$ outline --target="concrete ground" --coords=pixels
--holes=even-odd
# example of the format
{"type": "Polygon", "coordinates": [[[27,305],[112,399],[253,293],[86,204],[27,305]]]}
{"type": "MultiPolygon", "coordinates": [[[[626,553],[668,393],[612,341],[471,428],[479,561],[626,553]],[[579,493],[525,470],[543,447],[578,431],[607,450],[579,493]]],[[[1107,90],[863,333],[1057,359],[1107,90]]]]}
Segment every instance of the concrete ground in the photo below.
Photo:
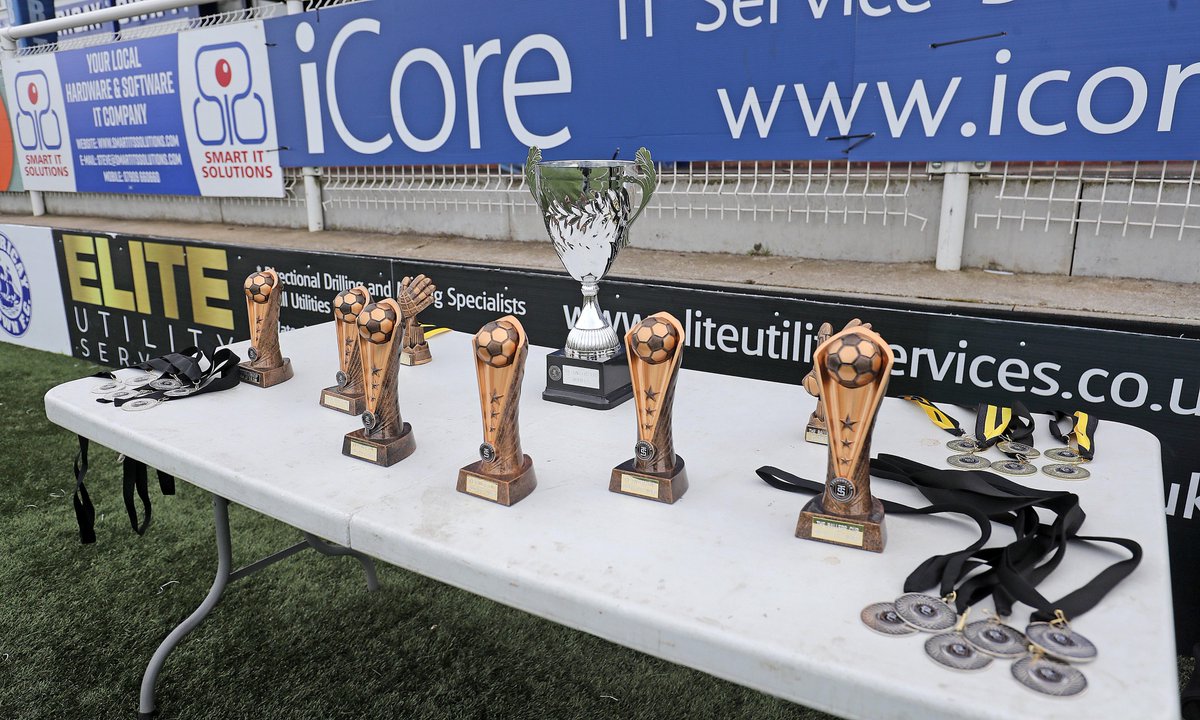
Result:
{"type": "MultiPolygon", "coordinates": [[[[816,260],[785,257],[680,252],[637,249],[636,245],[621,252],[610,275],[616,277],[687,282],[789,291],[809,296],[853,296],[857,298],[932,305],[944,309],[1019,310],[1171,325],[1194,329],[1200,322],[1200,292],[1194,285],[1146,280],[999,273],[975,269],[952,272],[939,272],[930,264],[890,264],[816,260]]],[[[169,221],[123,220],[91,217],[2,215],[3,222],[118,233],[201,240],[249,246],[343,252],[533,269],[562,270],[550,244],[342,231],[312,233],[299,229],[169,221]]]]}

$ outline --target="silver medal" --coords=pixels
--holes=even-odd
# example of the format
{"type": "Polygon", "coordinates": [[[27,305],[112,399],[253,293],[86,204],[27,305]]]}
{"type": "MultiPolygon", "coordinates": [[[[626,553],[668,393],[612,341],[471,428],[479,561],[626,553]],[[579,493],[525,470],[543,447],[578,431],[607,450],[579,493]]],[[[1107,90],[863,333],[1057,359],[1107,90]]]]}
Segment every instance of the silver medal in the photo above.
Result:
{"type": "Polygon", "coordinates": [[[984,449],[975,438],[964,436],[955,439],[946,443],[946,448],[958,453],[970,453],[980,451],[984,449]]]}
{"type": "Polygon", "coordinates": [[[1074,631],[1068,626],[1060,626],[1046,622],[1036,622],[1031,624],[1024,630],[1029,642],[1052,658],[1075,663],[1090,662],[1097,657],[1098,651],[1094,644],[1084,636],[1074,631]]]}
{"type": "Polygon", "coordinates": [[[122,399],[135,398],[140,394],[136,391],[131,389],[121,389],[111,393],[108,397],[111,399],[122,399]]]}
{"type": "Polygon", "coordinates": [[[991,664],[993,658],[981,652],[965,639],[961,633],[954,632],[940,634],[929,638],[925,644],[925,652],[933,660],[941,665],[955,670],[972,671],[982,669],[991,664]]]}
{"type": "Polygon", "coordinates": [[[985,620],[971,623],[964,628],[963,635],[975,648],[989,655],[1001,658],[1010,659],[1019,657],[1026,654],[1028,642],[1024,634],[1011,626],[995,621],[985,620]]]}
{"type": "Polygon", "coordinates": [[[957,618],[955,611],[945,602],[939,598],[919,593],[909,593],[898,597],[894,604],[897,613],[904,622],[923,632],[940,632],[949,629],[955,625],[957,618]]]}
{"type": "Polygon", "coordinates": [[[987,469],[990,465],[989,461],[974,454],[968,453],[962,453],[964,454],[952,455],[945,460],[953,467],[967,469],[987,469]]]}
{"type": "Polygon", "coordinates": [[[1027,462],[1023,462],[1019,460],[1009,459],[1007,460],[999,460],[991,463],[990,468],[1007,475],[1020,476],[1026,476],[1035,474],[1037,470],[1035,466],[1027,462]]]}
{"type": "Polygon", "coordinates": [[[162,378],[151,381],[148,386],[153,389],[162,391],[178,389],[183,385],[179,380],[172,378],[162,378]]]}
{"type": "Polygon", "coordinates": [[[1061,463],[1042,466],[1042,472],[1050,477],[1062,480],[1069,480],[1073,481],[1084,480],[1090,477],[1090,471],[1073,463],[1061,463]]]}
{"type": "Polygon", "coordinates": [[[1083,458],[1076,452],[1068,447],[1048,449],[1045,454],[1047,460],[1051,460],[1057,462],[1080,462],[1083,458]]]}
{"type": "Polygon", "coordinates": [[[1011,671],[1015,679],[1024,686],[1036,692],[1047,695],[1063,697],[1077,695],[1087,688],[1087,678],[1078,670],[1066,664],[1057,662],[1044,657],[1026,656],[1016,661],[1012,666],[1011,671]]]}
{"type": "Polygon", "coordinates": [[[161,400],[149,398],[137,398],[124,403],[120,406],[122,410],[131,411],[143,411],[154,407],[159,404],[161,400]]]}
{"type": "Polygon", "coordinates": [[[123,381],[128,384],[137,385],[142,385],[148,383],[156,378],[157,376],[151,373],[145,372],[139,372],[137,373],[123,376],[123,381]]]}
{"type": "Polygon", "coordinates": [[[1002,452],[1006,454],[1024,456],[1027,460],[1041,456],[1041,452],[1032,446],[1024,443],[1005,440],[999,442],[996,447],[1002,452]]]}
{"type": "Polygon", "coordinates": [[[870,605],[863,609],[860,615],[862,622],[870,629],[881,634],[895,637],[915,634],[917,630],[904,622],[896,612],[894,602],[882,602],[870,605]]]}
{"type": "Polygon", "coordinates": [[[195,393],[199,389],[194,387],[180,387],[164,391],[164,395],[168,397],[185,397],[195,393]]]}
{"type": "Polygon", "coordinates": [[[92,389],[92,392],[96,394],[108,394],[125,388],[125,385],[119,381],[108,381],[92,389]]]}

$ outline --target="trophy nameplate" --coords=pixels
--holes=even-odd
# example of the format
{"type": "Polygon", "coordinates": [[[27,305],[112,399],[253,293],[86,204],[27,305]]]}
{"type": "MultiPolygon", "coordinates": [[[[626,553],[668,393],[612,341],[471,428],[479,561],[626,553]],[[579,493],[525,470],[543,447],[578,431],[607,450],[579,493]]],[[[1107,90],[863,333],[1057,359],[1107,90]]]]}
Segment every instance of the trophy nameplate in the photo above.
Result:
{"type": "Polygon", "coordinates": [[[410,424],[402,420],[398,400],[398,349],[402,336],[400,307],[395,300],[388,298],[364,307],[357,320],[365,399],[365,410],[362,415],[363,428],[345,434],[343,445],[343,454],[386,467],[407,458],[415,449],[415,439],[410,424]]]}
{"type": "MultiPolygon", "coordinates": [[[[816,399],[816,404],[807,424],[805,432],[805,440],[810,443],[828,445],[828,428],[826,420],[824,404],[820,395],[816,372],[815,365],[804,378],[802,384],[806,391],[816,399]]],[[[832,327],[830,323],[826,322],[819,327],[816,338],[818,346],[825,342],[832,334],[832,327]]],[[[871,325],[855,318],[848,322],[844,329],[861,326],[866,329],[871,329],[871,325]]]]}
{"type": "Polygon", "coordinates": [[[333,302],[333,314],[338,346],[339,370],[336,375],[337,385],[322,389],[320,402],[325,407],[353,415],[360,415],[365,408],[365,398],[357,321],[358,316],[371,301],[369,293],[365,287],[357,286],[337,295],[333,302]]]}
{"type": "Polygon", "coordinates": [[[278,322],[282,291],[276,271],[270,268],[249,275],[244,284],[251,344],[248,353],[249,360],[239,365],[239,378],[242,382],[264,388],[270,387],[291,379],[294,373],[289,359],[282,356],[279,344],[278,322]]]}
{"type": "Polygon", "coordinates": [[[869,462],[871,438],[879,407],[883,400],[894,358],[891,348],[878,334],[862,326],[847,328],[827,339],[814,352],[814,367],[828,422],[828,461],[826,486],[823,493],[806,503],[797,524],[795,536],[882,553],[886,542],[883,505],[870,492],[869,462]]]}
{"type": "Polygon", "coordinates": [[[420,274],[414,278],[405,276],[401,282],[397,298],[402,314],[404,325],[402,346],[400,352],[400,363],[407,366],[420,365],[431,361],[431,354],[424,330],[417,316],[433,302],[436,287],[427,276],[420,274]]]}
{"type": "Polygon", "coordinates": [[[686,336],[684,329],[677,319],[664,311],[646,318],[629,330],[625,337],[626,350],[629,360],[638,428],[634,457],[614,468],[610,476],[610,491],[674,504],[688,490],[688,481],[683,458],[675,453],[672,429],[673,403],[676,383],[686,336]]]}
{"type": "Polygon", "coordinates": [[[620,339],[598,304],[600,280],[609,272],[620,250],[629,244],[630,227],[645,208],[657,184],[656,172],[648,150],[640,148],[634,161],[604,160],[577,160],[542,162],[540,149],[531,146],[524,169],[527,188],[534,197],[555,250],[568,274],[581,283],[583,302],[563,349],[547,356],[547,385],[542,397],[550,401],[604,410],[620,405],[632,396],[633,390],[620,339]],[[640,187],[640,200],[635,208],[627,186],[640,187]]]}
{"type": "Polygon", "coordinates": [[[472,339],[484,432],[480,452],[480,460],[463,467],[458,474],[457,490],[507,506],[514,504],[529,495],[536,487],[536,478],[531,458],[521,450],[518,413],[522,382],[528,351],[528,339],[520,322],[511,315],[486,324],[472,339]]]}

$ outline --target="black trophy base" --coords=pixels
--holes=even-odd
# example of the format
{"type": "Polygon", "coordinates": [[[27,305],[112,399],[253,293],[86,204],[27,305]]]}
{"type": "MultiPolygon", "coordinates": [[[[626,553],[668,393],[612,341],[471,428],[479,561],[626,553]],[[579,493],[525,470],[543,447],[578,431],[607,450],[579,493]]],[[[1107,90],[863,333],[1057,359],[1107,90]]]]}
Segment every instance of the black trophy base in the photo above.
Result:
{"type": "Polygon", "coordinates": [[[689,487],[683,457],[676,454],[676,465],[670,474],[658,474],[646,473],[636,470],[636,459],[630,459],[614,468],[611,473],[609,488],[611,492],[635,496],[670,504],[682,497],[689,487]]]}
{"type": "Polygon", "coordinates": [[[320,404],[327,408],[352,415],[360,415],[365,409],[365,396],[361,393],[356,395],[340,392],[339,386],[332,386],[322,390],[320,404]]]}
{"type": "Polygon", "coordinates": [[[607,410],[618,406],[631,398],[633,393],[627,357],[623,350],[609,360],[602,362],[584,360],[567,357],[564,350],[559,350],[547,356],[547,385],[543,395],[544,400],[594,409],[607,410]]]}
{"type": "Polygon", "coordinates": [[[373,439],[367,436],[365,429],[360,428],[345,435],[342,451],[344,455],[385,467],[391,466],[412,454],[416,447],[415,438],[410,424],[405,421],[400,435],[392,438],[373,439]]]}

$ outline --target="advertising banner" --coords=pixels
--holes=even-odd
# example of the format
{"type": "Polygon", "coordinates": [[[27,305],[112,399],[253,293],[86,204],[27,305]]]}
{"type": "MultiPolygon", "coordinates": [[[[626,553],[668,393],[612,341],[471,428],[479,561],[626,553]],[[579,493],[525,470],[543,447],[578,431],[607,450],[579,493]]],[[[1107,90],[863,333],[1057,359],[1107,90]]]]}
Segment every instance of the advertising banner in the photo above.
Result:
{"type": "Polygon", "coordinates": [[[555,0],[446,0],[436,3],[364,2],[269,20],[267,26],[273,84],[283,112],[278,119],[285,167],[522,162],[527,145],[541,146],[548,159],[611,157],[619,147],[627,159],[642,144],[664,161],[811,159],[892,160],[1165,160],[1200,159],[1200,88],[1200,3],[1140,3],[1117,0],[1022,2],[1010,0],[738,0],[562,2],[555,0]]]}
{"type": "MultiPolygon", "coordinates": [[[[112,0],[56,0],[53,15],[57,18],[69,17],[93,11],[112,7],[112,0]]],[[[58,32],[58,38],[63,39],[78,37],[104,35],[112,39],[116,38],[117,23],[113,21],[96,23],[68,28],[58,32]]]]}
{"type": "Polygon", "coordinates": [[[0,225],[0,341],[63,354],[71,354],[72,350],[67,325],[53,235],[49,228],[8,225],[0,225]]]}
{"type": "Polygon", "coordinates": [[[6,95],[14,102],[12,125],[25,187],[37,190],[151,194],[279,197],[284,195],[275,135],[273,101],[261,22],[198,30],[51,54],[5,59],[6,95]]]}
{"type": "MultiPolygon", "coordinates": [[[[839,327],[855,316],[870,322],[891,343],[896,359],[888,394],[917,393],[948,405],[1020,400],[1036,412],[1084,410],[1103,420],[1096,436],[1097,454],[1120,451],[1105,447],[1103,421],[1125,422],[1151,431],[1161,440],[1178,637],[1181,649],[1200,636],[1200,449],[1194,441],[1200,431],[1200,339],[1120,329],[1116,326],[1080,327],[1080,319],[938,313],[925,307],[883,303],[812,301],[781,293],[750,292],[605,279],[601,302],[620,334],[651,312],[667,309],[686,327],[685,368],[797,384],[780,402],[796,406],[796,433],[801,434],[812,402],[799,385],[810,366],[817,328],[826,320],[839,327]]],[[[562,273],[530,272],[461,265],[255,248],[55,230],[73,355],[109,365],[129,365],[194,343],[210,349],[248,336],[242,281],[252,272],[270,266],[278,271],[284,290],[280,321],[283,330],[330,321],[335,293],[361,283],[376,297],[393,296],[402,277],[425,273],[438,284],[434,302],[420,320],[469,333],[505,313],[519,317],[534,344],[561,347],[581,305],[579,285],[562,273]]],[[[527,383],[544,384],[546,367],[529,367],[527,383]]],[[[432,339],[432,353],[469,351],[432,339]]],[[[1126,478],[1131,493],[1156,478],[1126,478]]],[[[926,421],[914,407],[911,422],[926,421]]]]}
{"type": "MultiPolygon", "coordinates": [[[[20,171],[18,165],[11,120],[6,97],[0,91],[0,192],[19,192],[24,189],[20,171]]],[[[0,74],[0,87],[4,85],[2,74],[0,74]]]]}

